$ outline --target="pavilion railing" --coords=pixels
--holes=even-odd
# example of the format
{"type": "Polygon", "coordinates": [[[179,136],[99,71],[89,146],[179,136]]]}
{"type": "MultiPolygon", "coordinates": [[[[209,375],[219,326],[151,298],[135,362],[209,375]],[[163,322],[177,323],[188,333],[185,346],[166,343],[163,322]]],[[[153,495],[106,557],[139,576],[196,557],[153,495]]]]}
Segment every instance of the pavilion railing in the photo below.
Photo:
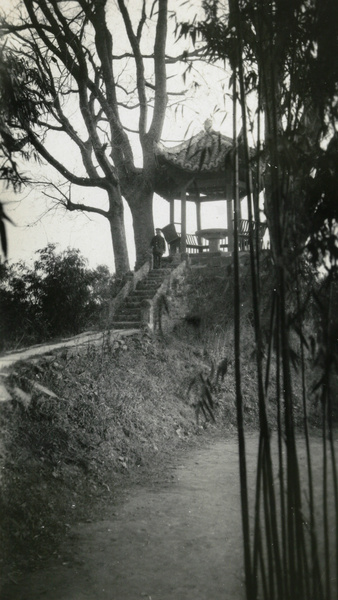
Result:
{"type": "MultiPolygon", "coordinates": [[[[239,249],[243,251],[245,250],[249,250],[249,220],[243,219],[239,219],[238,229],[239,245],[239,249]]],[[[263,248],[263,240],[265,233],[267,229],[267,223],[259,223],[259,237],[260,247],[263,248]]],[[[256,223],[254,220],[252,224],[253,226],[254,233],[256,229],[256,223]]]]}
{"type": "MultiPolygon", "coordinates": [[[[161,228],[169,248],[170,255],[180,251],[181,239],[181,233],[177,231],[177,223],[173,223],[161,228]]],[[[186,236],[186,248],[191,254],[207,251],[209,250],[209,244],[202,240],[198,239],[196,235],[187,233],[186,236]]],[[[239,219],[239,226],[238,236],[239,240],[239,251],[249,251],[249,220],[243,219],[239,219]]],[[[260,247],[263,247],[263,240],[267,227],[267,223],[259,223],[259,237],[260,247]]],[[[227,250],[229,246],[229,238],[227,237],[220,240],[220,250],[227,250]]],[[[253,229],[255,233],[256,223],[253,221],[253,229]]]]}

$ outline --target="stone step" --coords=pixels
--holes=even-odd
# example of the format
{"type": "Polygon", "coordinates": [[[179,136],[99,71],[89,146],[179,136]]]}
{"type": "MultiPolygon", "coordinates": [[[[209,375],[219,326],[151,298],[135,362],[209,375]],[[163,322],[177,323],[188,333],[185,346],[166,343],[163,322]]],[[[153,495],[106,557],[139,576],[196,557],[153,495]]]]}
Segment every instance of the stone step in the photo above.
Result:
{"type": "Polygon", "coordinates": [[[112,325],[112,329],[140,329],[142,325],[141,321],[122,321],[120,322],[113,322],[112,325]]]}
{"type": "Polygon", "coordinates": [[[128,313],[124,313],[126,314],[118,314],[114,315],[114,322],[122,322],[127,321],[131,322],[140,321],[140,313],[139,313],[135,315],[128,313]]]}
{"type": "Polygon", "coordinates": [[[139,299],[137,298],[143,299],[141,298],[147,299],[151,299],[154,295],[154,291],[152,290],[135,290],[130,294],[129,298],[134,299],[139,299]]]}
{"type": "Polygon", "coordinates": [[[144,298],[132,298],[128,297],[125,301],[123,305],[126,309],[130,309],[129,308],[133,309],[135,308],[140,309],[142,305],[142,300],[143,302],[144,298]]]}
{"type": "Polygon", "coordinates": [[[137,285],[136,290],[140,291],[145,290],[155,290],[155,292],[162,283],[162,279],[158,281],[156,280],[146,280],[141,282],[137,285]]]}
{"type": "Polygon", "coordinates": [[[140,305],[134,305],[126,306],[125,304],[120,307],[116,314],[119,316],[125,315],[136,316],[140,317],[140,305]]]}
{"type": "Polygon", "coordinates": [[[177,254],[173,255],[162,258],[162,268],[166,268],[171,269],[175,267],[181,263],[181,256],[180,254],[177,254]]]}
{"type": "Polygon", "coordinates": [[[172,269],[171,265],[165,268],[151,270],[148,274],[147,277],[138,283],[136,289],[131,292],[125,299],[122,305],[118,310],[114,317],[112,325],[113,329],[138,329],[142,327],[141,316],[141,308],[144,300],[151,300],[154,296],[164,280],[170,273],[172,269]]]}
{"type": "Polygon", "coordinates": [[[171,270],[171,269],[166,268],[168,269],[156,269],[148,272],[147,279],[156,279],[163,278],[169,274],[170,274],[171,270]]]}

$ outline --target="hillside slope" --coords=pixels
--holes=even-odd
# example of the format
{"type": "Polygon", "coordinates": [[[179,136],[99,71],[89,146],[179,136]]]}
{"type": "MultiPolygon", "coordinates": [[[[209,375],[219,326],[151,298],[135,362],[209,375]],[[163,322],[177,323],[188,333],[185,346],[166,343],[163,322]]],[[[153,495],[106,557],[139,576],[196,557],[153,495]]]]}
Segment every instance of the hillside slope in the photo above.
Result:
{"type": "Polygon", "coordinates": [[[0,406],[2,445],[0,450],[1,470],[1,563],[5,570],[14,576],[17,569],[29,568],[38,560],[48,557],[57,548],[57,541],[66,533],[69,520],[86,518],[91,506],[103,494],[127,483],[140,466],[147,468],[160,459],[161,453],[168,453],[180,444],[189,443],[202,428],[196,428],[193,393],[187,396],[189,382],[203,369],[210,370],[210,365],[198,340],[192,345],[175,337],[160,339],[140,334],[100,348],[89,347],[85,353],[61,349],[54,353],[17,364],[5,382],[15,399],[0,406]],[[47,388],[55,397],[44,393],[47,388]]]}
{"type": "MultiPolygon", "coordinates": [[[[0,571],[15,579],[16,572],[33,566],[57,551],[58,543],[67,533],[70,523],[91,518],[91,512],[98,502],[110,499],[139,474],[143,477],[182,445],[200,443],[205,433],[236,429],[235,387],[232,359],[233,345],[232,303],[230,277],[223,271],[210,274],[192,270],[168,300],[173,305],[179,301],[190,310],[176,310],[177,321],[171,331],[164,326],[164,336],[141,333],[89,347],[84,351],[77,348],[62,348],[30,360],[17,363],[5,380],[14,400],[0,405],[1,448],[0,545],[2,549],[0,571]],[[206,424],[202,413],[200,423],[196,423],[195,409],[201,399],[200,374],[212,376],[212,364],[217,365],[224,358],[228,358],[228,370],[217,382],[212,377],[215,424],[209,418],[206,424]]],[[[246,296],[243,304],[242,335],[242,380],[246,428],[256,428],[258,417],[254,345],[247,278],[244,278],[243,291],[246,296]]],[[[273,426],[274,406],[271,402],[271,422],[273,426]]],[[[271,396],[273,400],[274,390],[272,377],[271,396]]]]}

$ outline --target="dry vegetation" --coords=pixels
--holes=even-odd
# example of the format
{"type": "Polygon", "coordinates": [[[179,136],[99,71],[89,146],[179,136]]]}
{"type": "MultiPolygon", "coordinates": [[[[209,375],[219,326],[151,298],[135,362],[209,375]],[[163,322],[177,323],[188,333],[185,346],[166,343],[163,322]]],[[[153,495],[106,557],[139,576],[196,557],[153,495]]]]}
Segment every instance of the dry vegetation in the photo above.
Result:
{"type": "Polygon", "coordinates": [[[3,406],[1,412],[1,428],[4,439],[1,460],[2,465],[1,498],[1,546],[3,550],[2,561],[13,577],[18,569],[32,566],[37,560],[46,558],[57,549],[57,541],[67,530],[69,520],[85,518],[102,494],[111,498],[121,483],[126,484],[140,466],[146,471],[161,454],[170,452],[179,444],[191,439],[196,432],[195,415],[186,394],[190,378],[206,364],[202,349],[188,345],[175,339],[157,340],[142,334],[110,347],[91,348],[84,354],[59,353],[26,363],[18,364],[8,381],[12,392],[19,387],[31,393],[31,382],[36,381],[56,394],[58,398],[51,398],[35,390],[29,404],[18,394],[16,400],[3,406]]]}
{"type": "MultiPolygon", "coordinates": [[[[58,540],[65,535],[71,522],[90,517],[100,501],[111,501],[119,491],[137,476],[144,478],[176,448],[196,442],[205,431],[222,432],[236,429],[235,389],[232,363],[233,337],[230,309],[231,295],[224,301],[224,290],[229,285],[227,277],[213,278],[199,283],[200,297],[191,300],[192,311],[201,316],[198,325],[183,321],[171,335],[153,336],[143,333],[82,352],[65,350],[17,365],[6,381],[17,400],[2,406],[0,415],[3,446],[0,450],[1,470],[1,525],[2,569],[14,579],[20,570],[30,568],[57,551],[58,540]],[[199,389],[192,389],[188,395],[189,384],[201,373],[210,375],[212,367],[226,356],[230,359],[227,373],[212,389],[216,425],[201,418],[200,427],[196,426],[194,406],[199,399],[199,389]],[[32,394],[32,385],[34,381],[54,392],[57,398],[48,397],[37,388],[32,394]],[[16,391],[19,387],[32,395],[30,402],[16,391]]],[[[248,308],[242,327],[243,347],[243,385],[247,427],[257,427],[258,411],[256,395],[253,334],[248,308]]],[[[191,289],[195,287],[197,275],[192,274],[191,289]]],[[[270,399],[273,405],[273,385],[270,399]]]]}

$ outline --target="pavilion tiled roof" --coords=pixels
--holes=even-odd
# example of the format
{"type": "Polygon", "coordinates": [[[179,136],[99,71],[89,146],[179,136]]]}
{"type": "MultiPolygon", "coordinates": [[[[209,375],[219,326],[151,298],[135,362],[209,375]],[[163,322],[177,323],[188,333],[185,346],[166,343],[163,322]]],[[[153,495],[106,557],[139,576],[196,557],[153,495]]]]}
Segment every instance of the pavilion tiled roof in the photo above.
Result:
{"type": "Polygon", "coordinates": [[[158,143],[155,148],[155,153],[159,165],[167,164],[191,173],[215,173],[225,171],[228,161],[231,157],[233,142],[231,138],[211,129],[205,129],[192,137],[173,147],[166,147],[162,143],[158,143]]]}
{"type": "MultiPolygon", "coordinates": [[[[179,198],[183,189],[187,195],[187,199],[197,201],[220,200],[232,195],[233,175],[233,162],[234,146],[232,138],[213,130],[207,121],[204,129],[190,138],[173,147],[168,147],[161,143],[156,144],[154,150],[157,163],[157,168],[155,182],[155,192],[167,200],[179,198]]],[[[239,194],[242,199],[246,194],[244,148],[242,137],[239,133],[238,140],[239,168],[239,194]]],[[[250,150],[251,158],[254,154],[254,150],[250,150]]],[[[253,179],[255,179],[255,174],[253,170],[253,179]]]]}

